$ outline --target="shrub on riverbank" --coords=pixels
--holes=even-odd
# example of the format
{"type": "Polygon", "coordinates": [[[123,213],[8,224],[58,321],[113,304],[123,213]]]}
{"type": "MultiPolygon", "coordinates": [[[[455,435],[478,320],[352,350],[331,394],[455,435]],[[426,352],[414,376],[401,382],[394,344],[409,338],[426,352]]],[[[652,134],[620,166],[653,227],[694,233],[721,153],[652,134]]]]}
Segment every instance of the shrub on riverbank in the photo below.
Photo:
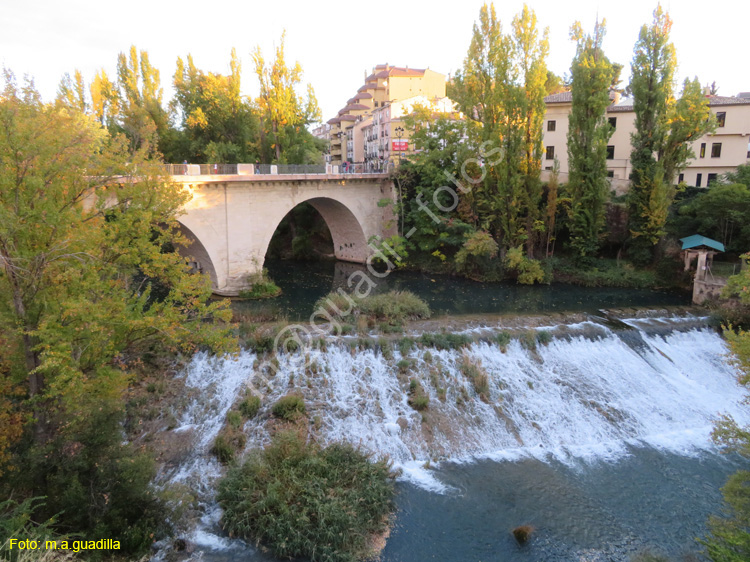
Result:
{"type": "Polygon", "coordinates": [[[306,415],[306,408],[304,400],[301,396],[294,394],[290,394],[279,399],[272,407],[272,414],[276,417],[288,421],[295,421],[300,417],[306,415]]]}
{"type": "Polygon", "coordinates": [[[268,276],[268,272],[264,269],[262,273],[251,276],[248,280],[250,288],[239,293],[239,298],[244,299],[259,299],[272,298],[281,294],[282,290],[268,276]]]}
{"type": "Polygon", "coordinates": [[[224,511],[223,526],[231,534],[268,546],[278,558],[306,557],[313,561],[353,561],[363,559],[373,554],[372,539],[386,532],[393,507],[394,489],[389,465],[384,461],[372,462],[366,455],[348,444],[334,444],[324,448],[305,439],[299,432],[287,431],[276,434],[269,446],[250,455],[243,465],[233,468],[219,484],[218,500],[224,511]]]}
{"type": "Polygon", "coordinates": [[[588,287],[607,287],[638,288],[642,289],[655,287],[659,284],[656,273],[650,270],[637,269],[627,262],[617,260],[603,259],[596,260],[596,267],[583,269],[572,260],[556,257],[550,259],[554,280],[560,282],[581,285],[588,287]]]}
{"type": "Polygon", "coordinates": [[[429,306],[424,301],[409,291],[392,291],[361,298],[334,292],[318,300],[315,306],[315,310],[323,310],[338,320],[346,319],[350,323],[354,316],[365,317],[369,326],[380,324],[388,332],[390,327],[400,327],[405,320],[428,319],[432,315],[429,306]]]}

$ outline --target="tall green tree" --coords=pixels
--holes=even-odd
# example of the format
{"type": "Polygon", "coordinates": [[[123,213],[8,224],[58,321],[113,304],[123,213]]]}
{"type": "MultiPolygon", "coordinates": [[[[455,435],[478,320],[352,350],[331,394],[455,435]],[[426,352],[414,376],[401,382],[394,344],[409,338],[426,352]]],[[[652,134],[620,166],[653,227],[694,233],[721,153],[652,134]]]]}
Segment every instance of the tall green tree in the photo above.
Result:
{"type": "Polygon", "coordinates": [[[473,36],[462,70],[458,73],[453,90],[461,109],[474,123],[477,138],[490,143],[483,145],[484,158],[489,152],[499,153],[501,157],[487,158],[487,173],[482,184],[476,187],[476,206],[481,225],[500,241],[502,251],[525,244],[527,256],[532,256],[544,227],[540,205],[542,189],[540,183],[542,126],[544,116],[547,75],[548,31],[538,31],[535,13],[526,6],[513,20],[510,34],[503,34],[493,6],[485,4],[480,11],[479,23],[475,23],[473,36]]]}
{"type": "Polygon", "coordinates": [[[567,141],[570,174],[567,188],[571,199],[569,228],[571,246],[579,259],[590,259],[598,251],[605,222],[605,205],[609,188],[606,163],[608,142],[613,132],[606,118],[606,110],[610,103],[609,91],[614,75],[613,66],[604,53],[602,45],[606,29],[606,21],[596,23],[593,35],[584,34],[581,24],[576,21],[571,30],[571,37],[576,43],[576,54],[571,65],[572,87],[572,109],[569,118],[567,141]]]}
{"type": "Polygon", "coordinates": [[[540,178],[543,131],[543,123],[546,110],[545,102],[547,69],[546,60],[549,51],[548,28],[540,32],[537,26],[537,16],[525,3],[522,11],[513,20],[513,43],[517,73],[516,83],[522,95],[510,97],[518,100],[523,121],[523,147],[519,171],[523,179],[521,199],[525,209],[525,228],[527,257],[533,258],[539,241],[539,235],[543,230],[540,205],[542,193],[542,186],[540,178]]]}
{"type": "Polygon", "coordinates": [[[301,65],[297,62],[292,66],[287,65],[284,48],[285,31],[275,52],[275,57],[271,65],[267,64],[258,45],[252,54],[260,87],[260,94],[256,101],[261,113],[261,148],[265,161],[274,161],[278,163],[315,163],[322,158],[322,146],[313,139],[306,126],[321,119],[321,113],[312,86],[308,83],[305,97],[298,94],[297,89],[301,83],[303,73],[301,65]],[[301,151],[300,144],[304,147],[301,151]]]}
{"type": "Polygon", "coordinates": [[[241,67],[236,51],[232,49],[230,63],[230,74],[226,75],[200,71],[195,65],[191,54],[187,58],[187,64],[179,57],[174,78],[175,97],[173,105],[182,114],[182,129],[187,141],[186,154],[181,158],[176,155],[172,157],[173,162],[185,159],[196,162],[255,162],[259,157],[258,126],[258,113],[250,102],[241,95],[241,67]]]}
{"type": "Polygon", "coordinates": [[[507,75],[510,58],[508,41],[502,34],[501,22],[497,19],[494,4],[485,4],[480,8],[479,21],[474,23],[471,42],[462,69],[458,71],[454,79],[451,93],[463,113],[471,120],[479,124],[482,140],[497,141],[497,130],[501,117],[499,110],[499,89],[498,78],[507,75]]]}
{"type": "Polygon", "coordinates": [[[79,70],[75,69],[73,79],[67,72],[63,77],[58,88],[57,99],[57,103],[61,104],[69,108],[77,110],[84,113],[88,111],[89,105],[86,99],[86,89],[82,74],[79,70]]]}
{"type": "Polygon", "coordinates": [[[633,94],[636,131],[632,137],[632,180],[629,195],[629,228],[631,235],[629,252],[635,263],[646,264],[653,259],[655,246],[663,235],[669,206],[675,195],[674,176],[686,163],[692,154],[687,143],[711,130],[715,125],[709,118],[708,101],[701,95],[698,81],[685,81],[682,98],[678,104],[673,93],[676,62],[676,51],[669,38],[672,21],[659,5],[655,10],[652,24],[641,28],[631,65],[631,80],[629,88],[633,94]]]}
{"type": "Polygon", "coordinates": [[[210,290],[207,279],[190,275],[180,255],[163,249],[188,242],[179,236],[176,219],[187,195],[177,186],[167,183],[158,173],[158,164],[148,160],[146,148],[131,154],[121,139],[112,138],[88,115],[44,103],[30,85],[20,89],[9,76],[0,100],[0,125],[4,133],[0,138],[0,297],[0,318],[23,362],[18,374],[27,380],[28,394],[40,413],[42,404],[48,413],[58,408],[75,411],[82,393],[97,392],[97,384],[109,384],[120,376],[118,357],[156,340],[170,346],[191,346],[202,340],[219,344],[218,333],[200,320],[214,314],[227,319],[222,305],[206,305],[210,290]],[[158,300],[152,298],[152,287],[159,283],[166,295],[158,300]]]}
{"type": "Polygon", "coordinates": [[[132,45],[128,54],[119,53],[117,63],[117,82],[120,100],[120,115],[119,124],[131,143],[131,149],[135,150],[143,147],[158,148],[159,141],[166,138],[169,125],[169,117],[162,104],[163,92],[160,82],[160,71],[150,64],[147,51],[143,50],[139,51],[132,45]]]}

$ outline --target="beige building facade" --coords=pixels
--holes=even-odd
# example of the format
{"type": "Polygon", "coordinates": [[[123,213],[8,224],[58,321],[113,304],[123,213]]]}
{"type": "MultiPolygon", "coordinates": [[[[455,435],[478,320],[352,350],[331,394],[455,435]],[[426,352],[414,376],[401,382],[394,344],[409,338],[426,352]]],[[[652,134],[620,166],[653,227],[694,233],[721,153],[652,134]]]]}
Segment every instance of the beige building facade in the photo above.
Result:
{"type": "MultiPolygon", "coordinates": [[[[711,113],[715,116],[718,125],[714,133],[706,135],[692,143],[694,157],[674,181],[683,182],[690,186],[705,187],[723,174],[734,170],[739,165],[750,162],[750,99],[742,97],[708,96],[711,113]]],[[[607,110],[607,119],[614,129],[608,145],[607,169],[614,183],[621,184],[628,181],[632,170],[631,161],[631,135],[635,133],[635,115],[631,101],[620,98],[618,94],[612,93],[612,103],[607,110]]],[[[572,96],[569,91],[546,97],[547,110],[543,127],[544,150],[542,157],[542,170],[551,171],[556,158],[559,163],[560,180],[565,182],[569,169],[567,147],[568,117],[572,108],[572,96]]]]}
{"type": "MultiPolygon", "coordinates": [[[[397,67],[386,64],[376,66],[370,75],[365,78],[365,82],[335,117],[328,120],[329,160],[330,165],[339,166],[345,163],[357,163],[363,170],[366,165],[372,167],[376,157],[376,153],[368,153],[367,142],[372,143],[375,131],[383,134],[377,137],[378,143],[383,142],[383,151],[377,152],[377,158],[384,158],[383,162],[378,161],[379,167],[385,165],[385,138],[392,138],[392,131],[388,127],[383,128],[382,111],[393,103],[417,97],[428,99],[445,98],[446,76],[429,69],[411,69],[407,67],[397,67]],[[382,114],[376,126],[375,122],[375,112],[382,114]]],[[[375,150],[374,145],[370,145],[369,150],[375,150]]],[[[388,145],[390,155],[392,146],[388,145]]]]}

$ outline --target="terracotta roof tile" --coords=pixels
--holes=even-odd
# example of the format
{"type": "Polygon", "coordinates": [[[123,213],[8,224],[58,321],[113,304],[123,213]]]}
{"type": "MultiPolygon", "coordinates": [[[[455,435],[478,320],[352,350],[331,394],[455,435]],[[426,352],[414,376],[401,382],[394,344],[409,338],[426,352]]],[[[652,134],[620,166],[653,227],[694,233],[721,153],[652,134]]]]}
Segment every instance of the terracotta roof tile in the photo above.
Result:
{"type": "Polygon", "coordinates": [[[750,104],[750,99],[738,97],[718,96],[705,96],[708,98],[710,106],[735,105],[739,105],[750,104]]]}

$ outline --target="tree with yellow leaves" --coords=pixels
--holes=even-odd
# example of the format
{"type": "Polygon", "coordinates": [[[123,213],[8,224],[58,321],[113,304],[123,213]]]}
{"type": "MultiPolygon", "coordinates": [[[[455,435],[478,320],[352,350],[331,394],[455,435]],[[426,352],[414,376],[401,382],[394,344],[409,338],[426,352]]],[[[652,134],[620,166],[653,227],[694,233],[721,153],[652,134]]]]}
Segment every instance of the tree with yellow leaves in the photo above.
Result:
{"type": "Polygon", "coordinates": [[[257,103],[261,116],[261,144],[266,162],[272,160],[278,163],[309,163],[304,160],[319,159],[319,146],[304,127],[321,119],[321,115],[312,86],[308,84],[305,98],[298,94],[297,89],[301,83],[303,71],[298,61],[291,67],[286,64],[284,48],[285,31],[276,50],[274,61],[268,66],[258,45],[252,53],[256,74],[259,80],[260,92],[257,103]],[[291,153],[292,148],[296,153],[293,157],[291,153]]]}

